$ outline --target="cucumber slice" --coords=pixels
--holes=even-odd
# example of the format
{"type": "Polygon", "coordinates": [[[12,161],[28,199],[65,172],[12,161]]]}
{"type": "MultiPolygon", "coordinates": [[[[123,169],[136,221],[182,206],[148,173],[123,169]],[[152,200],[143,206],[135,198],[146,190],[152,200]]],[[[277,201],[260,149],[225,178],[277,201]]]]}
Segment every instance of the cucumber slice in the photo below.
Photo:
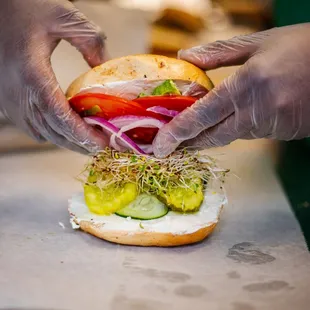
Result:
{"type": "Polygon", "coordinates": [[[119,210],[114,214],[124,217],[130,217],[134,219],[148,220],[155,219],[162,217],[167,214],[169,210],[167,206],[156,198],[156,197],[145,194],[141,194],[132,202],[124,208],[119,210]]]}

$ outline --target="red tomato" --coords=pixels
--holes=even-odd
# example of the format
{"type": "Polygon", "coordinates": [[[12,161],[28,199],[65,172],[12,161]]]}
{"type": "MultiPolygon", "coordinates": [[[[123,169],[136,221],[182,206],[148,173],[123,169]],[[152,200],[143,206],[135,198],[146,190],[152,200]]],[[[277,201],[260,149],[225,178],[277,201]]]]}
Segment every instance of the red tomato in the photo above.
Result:
{"type": "Polygon", "coordinates": [[[133,112],[139,112],[139,111],[143,112],[144,108],[141,108],[140,104],[132,102],[132,103],[128,101],[118,97],[101,94],[90,94],[84,93],[84,94],[76,96],[70,99],[70,103],[72,107],[77,113],[82,114],[86,111],[91,109],[92,107],[97,106],[100,108],[101,112],[96,113],[96,116],[103,117],[107,119],[119,116],[128,115],[128,114],[132,115],[133,112]]]}
{"type": "Polygon", "coordinates": [[[181,112],[182,111],[193,104],[197,99],[197,98],[186,96],[152,96],[148,97],[144,97],[138,98],[134,100],[133,101],[140,104],[147,109],[148,108],[155,106],[160,106],[170,110],[173,110],[181,112]]]}
{"type": "Polygon", "coordinates": [[[134,128],[134,129],[127,131],[126,134],[128,136],[137,143],[144,144],[151,144],[156,135],[158,131],[158,128],[134,128]]]}
{"type": "Polygon", "coordinates": [[[119,97],[102,94],[85,93],[80,95],[75,96],[69,100],[71,107],[78,113],[84,116],[86,111],[89,110],[95,106],[99,107],[101,111],[96,113],[96,116],[101,117],[108,119],[120,116],[131,115],[144,116],[148,116],[160,119],[164,118],[160,115],[152,112],[146,111],[146,108],[136,102],[123,99],[119,97]]]}

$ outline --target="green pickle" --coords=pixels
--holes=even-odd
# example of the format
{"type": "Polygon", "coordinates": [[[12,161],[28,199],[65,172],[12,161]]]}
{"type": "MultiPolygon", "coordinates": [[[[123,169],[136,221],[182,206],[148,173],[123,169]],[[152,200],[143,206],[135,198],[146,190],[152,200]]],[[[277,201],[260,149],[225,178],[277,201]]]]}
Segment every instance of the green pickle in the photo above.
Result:
{"type": "Polygon", "coordinates": [[[199,210],[204,198],[203,189],[203,183],[201,179],[188,180],[186,183],[188,187],[169,184],[165,191],[157,196],[162,202],[156,199],[156,197],[145,194],[139,194],[138,186],[133,183],[126,183],[121,186],[118,184],[113,184],[107,187],[101,189],[95,184],[98,180],[96,173],[90,172],[88,179],[88,183],[84,185],[84,193],[85,203],[91,212],[100,215],[109,215],[115,213],[121,216],[130,217],[138,219],[152,219],[162,217],[168,212],[168,208],[174,211],[185,213],[195,212],[199,210]]]}
{"type": "Polygon", "coordinates": [[[84,185],[84,194],[85,202],[91,212],[101,215],[109,215],[123,208],[129,204],[137,198],[138,194],[138,189],[136,185],[132,183],[126,183],[122,187],[111,185],[103,189],[99,189],[96,185],[92,184],[84,185]]]}
{"type": "Polygon", "coordinates": [[[204,198],[203,188],[203,184],[202,180],[192,180],[187,182],[188,188],[181,187],[175,186],[169,186],[165,193],[162,193],[160,196],[171,209],[178,212],[186,213],[195,212],[199,210],[204,198]]]}

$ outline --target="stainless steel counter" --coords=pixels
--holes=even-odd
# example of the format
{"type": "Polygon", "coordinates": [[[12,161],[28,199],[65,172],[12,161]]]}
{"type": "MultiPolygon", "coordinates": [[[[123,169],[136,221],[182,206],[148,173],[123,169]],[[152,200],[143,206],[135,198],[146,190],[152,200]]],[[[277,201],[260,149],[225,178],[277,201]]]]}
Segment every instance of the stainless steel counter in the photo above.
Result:
{"type": "MultiPolygon", "coordinates": [[[[199,309],[222,310],[292,310],[309,310],[310,258],[303,237],[274,173],[268,142],[237,142],[228,147],[211,151],[222,161],[222,165],[233,170],[238,177],[231,177],[226,185],[229,204],[223,211],[221,221],[213,235],[202,243],[192,246],[168,249],[128,247],[111,244],[70,228],[67,210],[67,199],[76,191],[80,190],[80,184],[73,178],[78,174],[86,159],[78,154],[57,150],[47,152],[18,154],[0,154],[0,308],[71,310],[87,309],[124,310],[178,310],[199,309]]],[[[144,51],[147,39],[145,16],[139,12],[115,12],[116,8],[104,9],[101,15],[98,4],[81,4],[82,10],[109,32],[111,39],[111,51],[113,56],[144,51]]],[[[77,74],[86,68],[79,54],[67,45],[63,43],[55,54],[53,60],[56,73],[64,89],[77,74]]]]}

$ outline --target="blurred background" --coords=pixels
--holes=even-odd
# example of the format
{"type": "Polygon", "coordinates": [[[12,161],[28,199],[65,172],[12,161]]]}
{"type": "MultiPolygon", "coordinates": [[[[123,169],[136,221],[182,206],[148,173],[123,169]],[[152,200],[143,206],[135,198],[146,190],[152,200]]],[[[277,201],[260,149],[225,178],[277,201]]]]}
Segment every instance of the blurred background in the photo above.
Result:
{"type": "MultiPolygon", "coordinates": [[[[239,35],[264,30],[276,26],[282,26],[310,21],[310,0],[160,0],[77,0],[72,2],[90,19],[99,25],[108,38],[107,43],[108,51],[111,58],[138,53],[156,53],[171,56],[176,56],[178,50],[218,40],[224,40],[239,35]]],[[[306,236],[310,241],[310,185],[308,179],[310,168],[308,163],[310,144],[308,140],[285,143],[274,143],[275,166],[281,181],[306,236]]],[[[61,42],[53,55],[52,60],[53,67],[61,87],[64,91],[74,78],[88,69],[80,54],[65,42],[61,42]]],[[[0,116],[0,153],[7,154],[32,150],[43,150],[55,147],[48,143],[40,145],[30,139],[0,116]]],[[[216,85],[235,71],[236,67],[217,69],[208,73],[216,85]]],[[[243,145],[249,143],[245,141],[243,145]]]]}

